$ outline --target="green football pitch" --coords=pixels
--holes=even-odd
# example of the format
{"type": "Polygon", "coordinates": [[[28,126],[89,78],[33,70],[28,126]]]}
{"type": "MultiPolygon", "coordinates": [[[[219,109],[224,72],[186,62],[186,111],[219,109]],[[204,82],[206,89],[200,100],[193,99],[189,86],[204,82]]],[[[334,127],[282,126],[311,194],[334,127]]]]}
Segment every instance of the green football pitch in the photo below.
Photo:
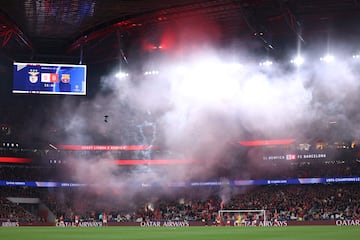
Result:
{"type": "Polygon", "coordinates": [[[360,240],[360,226],[290,226],[286,227],[187,227],[183,228],[177,227],[160,227],[156,228],[134,227],[111,227],[89,228],[75,228],[39,227],[0,227],[0,239],[3,240],[119,240],[123,239],[136,240],[235,240],[239,239],[244,240],[360,240]]]}

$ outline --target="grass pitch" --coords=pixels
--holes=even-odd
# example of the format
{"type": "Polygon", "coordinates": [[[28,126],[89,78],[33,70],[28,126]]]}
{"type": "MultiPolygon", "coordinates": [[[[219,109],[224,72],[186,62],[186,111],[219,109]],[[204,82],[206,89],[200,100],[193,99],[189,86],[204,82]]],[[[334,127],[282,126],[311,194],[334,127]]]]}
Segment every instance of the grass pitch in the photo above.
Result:
{"type": "Polygon", "coordinates": [[[119,240],[123,239],[130,240],[235,240],[239,239],[244,240],[342,240],[360,240],[360,226],[289,226],[287,227],[186,227],[182,228],[178,227],[160,227],[156,228],[134,227],[110,227],[88,228],[73,228],[45,227],[0,227],[0,239],[3,240],[119,240]]]}

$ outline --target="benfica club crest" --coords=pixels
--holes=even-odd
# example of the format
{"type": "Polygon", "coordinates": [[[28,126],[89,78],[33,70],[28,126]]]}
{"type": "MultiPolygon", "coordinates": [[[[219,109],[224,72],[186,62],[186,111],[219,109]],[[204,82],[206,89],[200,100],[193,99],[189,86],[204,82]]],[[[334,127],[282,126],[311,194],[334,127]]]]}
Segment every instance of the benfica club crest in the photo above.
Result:
{"type": "Polygon", "coordinates": [[[29,77],[29,81],[32,83],[36,83],[38,80],[38,76],[39,72],[36,70],[31,70],[28,72],[30,76],[29,77]]]}

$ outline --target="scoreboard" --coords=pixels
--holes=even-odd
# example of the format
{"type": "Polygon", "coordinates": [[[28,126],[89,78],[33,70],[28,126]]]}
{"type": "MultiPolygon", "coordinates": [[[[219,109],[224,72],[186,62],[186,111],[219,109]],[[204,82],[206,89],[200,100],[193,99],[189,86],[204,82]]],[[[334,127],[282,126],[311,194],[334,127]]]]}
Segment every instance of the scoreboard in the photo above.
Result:
{"type": "Polygon", "coordinates": [[[47,94],[56,94],[79,95],[86,95],[86,65],[57,64],[39,63],[25,63],[13,62],[13,87],[12,92],[15,93],[47,94]]]}

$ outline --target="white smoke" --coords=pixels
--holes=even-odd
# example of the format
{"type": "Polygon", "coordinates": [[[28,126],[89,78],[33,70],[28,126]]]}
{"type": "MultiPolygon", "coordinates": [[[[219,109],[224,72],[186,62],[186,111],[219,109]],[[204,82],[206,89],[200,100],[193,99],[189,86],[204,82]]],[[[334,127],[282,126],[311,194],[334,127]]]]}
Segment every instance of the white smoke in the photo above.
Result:
{"type": "MultiPolygon", "coordinates": [[[[340,130],[334,134],[343,139],[355,138],[358,134],[354,128],[360,119],[357,109],[359,83],[356,71],[348,61],[338,61],[334,63],[315,63],[318,58],[313,56],[314,62],[297,69],[281,63],[275,63],[269,67],[260,67],[253,56],[245,56],[237,57],[242,51],[229,54],[211,49],[203,49],[177,61],[164,61],[156,67],[159,74],[146,76],[139,72],[126,78],[118,79],[113,72],[101,79],[102,87],[95,98],[75,105],[67,102],[63,105],[61,115],[67,122],[65,130],[67,134],[65,141],[83,143],[125,145],[157,145],[162,147],[162,152],[145,151],[137,153],[136,159],[148,159],[154,157],[192,159],[194,164],[159,166],[144,166],[136,168],[126,168],[127,173],[122,173],[112,165],[99,161],[90,166],[85,160],[71,163],[75,169],[76,179],[87,179],[97,182],[102,182],[101,177],[106,176],[104,184],[108,182],[117,183],[169,183],[175,181],[203,180],[215,177],[221,168],[224,175],[232,173],[232,164],[237,165],[243,161],[230,154],[231,159],[225,159],[230,145],[242,140],[278,138],[303,138],[322,136],[328,129],[328,121],[335,121],[340,130]],[[108,122],[103,121],[103,115],[108,115],[108,122]]],[[[112,160],[123,157],[111,152],[101,159],[112,160]]],[[[247,173],[237,172],[240,177],[247,173]]],[[[227,187],[224,196],[229,194],[227,187]]]]}

